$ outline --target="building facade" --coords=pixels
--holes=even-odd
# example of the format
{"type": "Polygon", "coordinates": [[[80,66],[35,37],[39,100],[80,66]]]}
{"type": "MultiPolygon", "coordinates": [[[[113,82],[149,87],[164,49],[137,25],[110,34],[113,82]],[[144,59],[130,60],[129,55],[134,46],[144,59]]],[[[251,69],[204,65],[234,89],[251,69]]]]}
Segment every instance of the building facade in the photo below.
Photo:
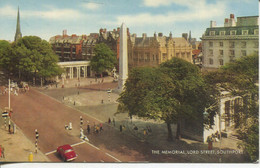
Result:
{"type": "Polygon", "coordinates": [[[172,33],[169,34],[169,37],[163,36],[163,34],[159,32],[157,36],[156,32],[153,37],[148,37],[144,32],[142,36],[143,37],[136,37],[136,34],[132,34],[129,38],[128,43],[128,55],[129,67],[130,69],[134,67],[146,66],[155,67],[164,62],[171,59],[171,58],[176,57],[183,59],[189,62],[192,62],[192,48],[191,46],[186,39],[182,37],[178,38],[172,37],[172,33]]]}
{"type": "Polygon", "coordinates": [[[259,48],[259,22],[258,24],[259,16],[237,17],[237,22],[234,16],[235,15],[231,14],[229,20],[227,17],[224,22],[224,27],[216,27],[216,22],[212,21],[211,20],[210,27],[211,28],[207,28],[201,39],[202,41],[203,63],[203,67],[208,68],[218,68],[226,64],[235,60],[235,59],[256,53],[258,54],[259,48]]]}

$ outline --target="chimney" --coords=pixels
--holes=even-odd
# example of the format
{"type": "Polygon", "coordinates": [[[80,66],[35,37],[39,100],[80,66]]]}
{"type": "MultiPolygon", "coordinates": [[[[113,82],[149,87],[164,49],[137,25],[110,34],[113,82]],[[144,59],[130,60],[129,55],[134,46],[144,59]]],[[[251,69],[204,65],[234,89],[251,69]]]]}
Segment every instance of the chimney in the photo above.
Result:
{"type": "Polygon", "coordinates": [[[161,37],[163,36],[163,33],[158,33],[158,36],[161,37]]]}
{"type": "Polygon", "coordinates": [[[63,30],[63,37],[67,36],[67,30],[65,30],[67,29],[63,30]]]}
{"type": "Polygon", "coordinates": [[[142,35],[143,38],[146,38],[147,36],[146,32],[145,34],[144,32],[142,35]]]}
{"type": "Polygon", "coordinates": [[[210,21],[210,28],[212,28],[216,27],[216,21],[210,21]]]}
{"type": "Polygon", "coordinates": [[[172,32],[170,32],[169,37],[172,38],[172,32]]]}
{"type": "Polygon", "coordinates": [[[182,37],[186,40],[188,39],[188,33],[182,33],[182,37]]]}
{"type": "Polygon", "coordinates": [[[230,14],[230,19],[234,19],[234,14],[230,14]]]}
{"type": "Polygon", "coordinates": [[[157,38],[157,35],[155,31],[154,36],[154,38],[157,38]]]}

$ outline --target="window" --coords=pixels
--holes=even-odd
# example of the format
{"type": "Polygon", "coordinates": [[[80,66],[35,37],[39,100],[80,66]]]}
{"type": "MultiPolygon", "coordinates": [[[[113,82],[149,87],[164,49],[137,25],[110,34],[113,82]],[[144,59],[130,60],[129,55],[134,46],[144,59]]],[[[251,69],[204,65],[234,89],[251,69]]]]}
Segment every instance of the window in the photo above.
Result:
{"type": "Polygon", "coordinates": [[[220,31],[219,35],[223,36],[224,34],[225,36],[225,31],[220,31]]]}
{"type": "Polygon", "coordinates": [[[215,36],[215,31],[210,31],[210,36],[215,36]]]}
{"type": "Polygon", "coordinates": [[[230,48],[234,48],[235,46],[235,42],[230,42],[230,48]]]}
{"type": "Polygon", "coordinates": [[[209,46],[212,47],[213,47],[213,42],[209,42],[209,46]]]}
{"type": "Polygon", "coordinates": [[[219,42],[219,46],[222,47],[223,47],[223,42],[219,42]]]}
{"type": "Polygon", "coordinates": [[[241,42],[241,48],[246,48],[246,42],[241,42]]]}
{"type": "Polygon", "coordinates": [[[248,30],[242,30],[242,35],[248,35],[248,30]]]}
{"type": "Polygon", "coordinates": [[[223,56],[223,52],[224,54],[223,50],[219,50],[221,56],[223,56]]]}
{"type": "Polygon", "coordinates": [[[212,65],[213,63],[213,59],[211,57],[209,60],[209,64],[212,65]]]}
{"type": "Polygon", "coordinates": [[[209,56],[213,56],[213,50],[211,48],[209,51],[209,56]]]}
{"type": "Polygon", "coordinates": [[[246,55],[246,50],[241,50],[241,54],[242,56],[246,56],[247,54],[246,55]]]}
{"type": "Polygon", "coordinates": [[[255,29],[254,31],[254,35],[259,35],[259,29],[255,29]]]}
{"type": "Polygon", "coordinates": [[[230,33],[230,35],[236,35],[236,30],[231,30],[230,33]]]}
{"type": "Polygon", "coordinates": [[[224,65],[224,63],[223,59],[220,59],[219,62],[220,65],[224,65]]]}
{"type": "Polygon", "coordinates": [[[235,51],[234,50],[230,50],[230,56],[234,56],[235,55],[235,51]]]}
{"type": "Polygon", "coordinates": [[[254,48],[259,48],[259,42],[255,42],[254,48]]]}

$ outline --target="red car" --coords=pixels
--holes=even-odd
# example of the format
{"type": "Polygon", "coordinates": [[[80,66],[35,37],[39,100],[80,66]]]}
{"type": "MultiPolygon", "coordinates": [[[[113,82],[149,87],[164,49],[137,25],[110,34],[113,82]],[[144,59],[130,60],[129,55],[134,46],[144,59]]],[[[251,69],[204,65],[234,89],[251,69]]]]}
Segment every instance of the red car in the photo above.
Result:
{"type": "Polygon", "coordinates": [[[71,161],[76,159],[77,157],[77,155],[73,149],[69,144],[65,144],[67,145],[59,146],[57,149],[57,151],[64,161],[71,161]]]}

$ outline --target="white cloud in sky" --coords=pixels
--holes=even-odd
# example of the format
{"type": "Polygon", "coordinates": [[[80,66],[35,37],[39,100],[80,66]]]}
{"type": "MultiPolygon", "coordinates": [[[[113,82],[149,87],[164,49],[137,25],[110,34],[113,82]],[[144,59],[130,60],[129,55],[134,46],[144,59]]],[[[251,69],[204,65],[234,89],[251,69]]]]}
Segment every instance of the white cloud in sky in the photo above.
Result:
{"type": "Polygon", "coordinates": [[[13,7],[6,5],[8,6],[5,6],[1,8],[0,9],[0,16],[9,16],[16,17],[17,15],[17,9],[14,9],[13,7]]]}
{"type": "Polygon", "coordinates": [[[96,3],[88,2],[90,3],[82,3],[82,6],[87,9],[92,10],[96,10],[100,8],[100,4],[96,3]]]}
{"type": "MultiPolygon", "coordinates": [[[[39,11],[25,10],[21,10],[20,8],[20,15],[24,16],[22,17],[25,18],[39,18],[51,20],[68,20],[75,19],[79,18],[83,16],[81,13],[76,10],[70,9],[61,9],[50,7],[50,8],[44,11],[39,11]]],[[[0,9],[0,16],[9,16],[16,17],[17,15],[17,9],[14,8],[10,6],[5,6],[1,8],[0,9]]]]}
{"type": "Polygon", "coordinates": [[[226,7],[226,3],[222,1],[223,2],[218,2],[215,4],[207,4],[205,0],[198,0],[196,1],[196,5],[194,5],[194,0],[163,0],[159,1],[149,0],[144,0],[144,2],[147,6],[149,5],[153,7],[163,5],[169,5],[173,3],[184,6],[188,9],[184,9],[186,10],[175,12],[170,12],[162,14],[142,13],[131,15],[124,15],[118,16],[115,22],[114,23],[110,22],[110,24],[120,24],[123,22],[127,24],[128,26],[132,26],[132,25],[136,26],[140,25],[140,26],[152,24],[167,24],[175,22],[196,21],[214,20],[217,17],[223,17],[225,13],[226,7]]]}

